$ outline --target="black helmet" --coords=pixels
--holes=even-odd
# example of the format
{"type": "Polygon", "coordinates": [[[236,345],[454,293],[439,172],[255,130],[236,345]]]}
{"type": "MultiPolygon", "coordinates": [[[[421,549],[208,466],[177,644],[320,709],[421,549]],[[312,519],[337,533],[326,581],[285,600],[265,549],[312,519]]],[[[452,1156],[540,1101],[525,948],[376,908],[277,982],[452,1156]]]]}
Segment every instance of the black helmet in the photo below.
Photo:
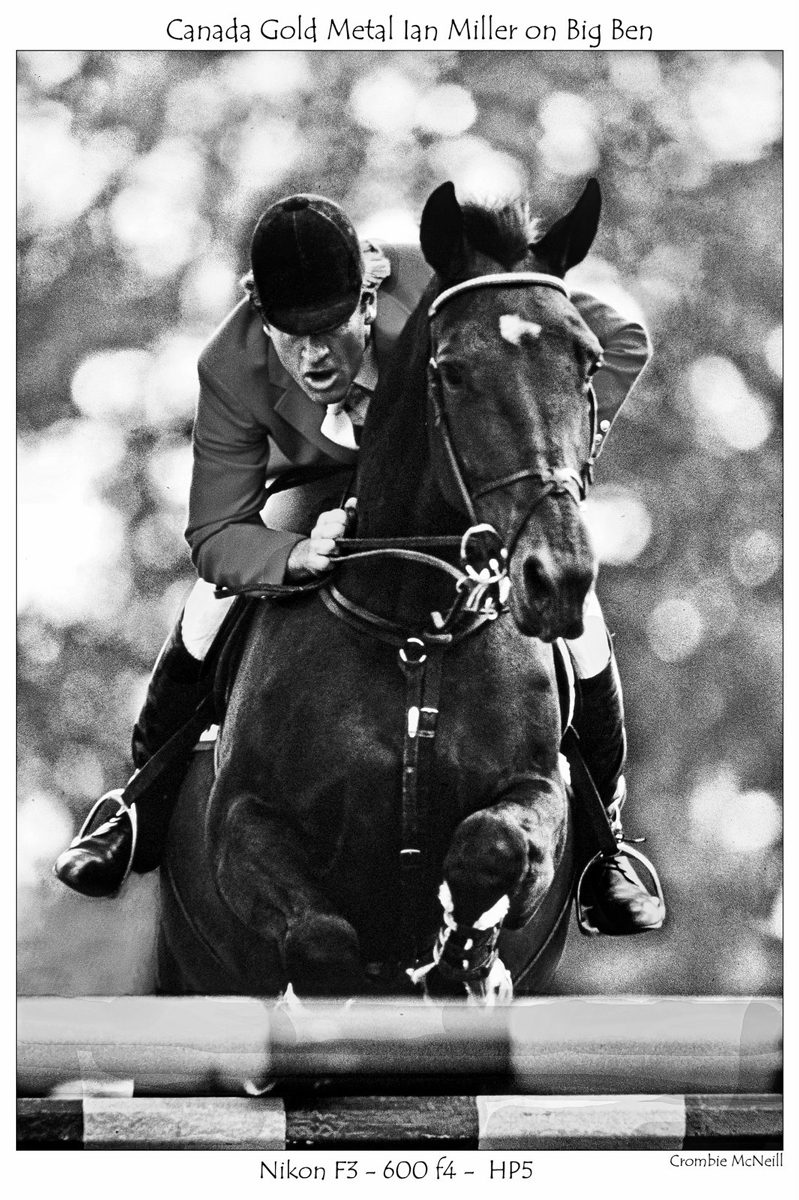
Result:
{"type": "Polygon", "coordinates": [[[310,194],[298,194],[279,200],[263,213],[256,224],[251,243],[251,260],[255,289],[264,320],[283,332],[298,335],[325,331],[347,321],[358,305],[363,284],[363,268],[357,232],[343,210],[327,198],[310,194]]]}

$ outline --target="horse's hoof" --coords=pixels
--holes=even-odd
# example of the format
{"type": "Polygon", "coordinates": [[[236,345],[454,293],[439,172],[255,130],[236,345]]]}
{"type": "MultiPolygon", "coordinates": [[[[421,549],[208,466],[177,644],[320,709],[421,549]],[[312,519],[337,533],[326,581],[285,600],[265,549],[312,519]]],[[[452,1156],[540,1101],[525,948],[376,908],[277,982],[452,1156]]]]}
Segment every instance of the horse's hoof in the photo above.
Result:
{"type": "Polygon", "coordinates": [[[450,1001],[466,1001],[468,993],[464,980],[450,978],[441,972],[437,964],[431,963],[425,967],[408,974],[421,989],[424,999],[432,1003],[450,1001]]]}
{"type": "Polygon", "coordinates": [[[500,958],[496,956],[487,974],[477,978],[467,978],[450,975],[437,964],[433,963],[408,971],[408,975],[415,984],[421,988],[424,999],[432,1003],[459,1001],[475,1007],[491,1007],[510,1003],[513,998],[513,987],[510,973],[500,958]]]}
{"type": "Polygon", "coordinates": [[[501,959],[497,956],[494,961],[487,977],[483,980],[467,982],[467,1003],[481,1007],[490,1007],[509,1004],[513,1001],[513,985],[510,973],[501,959]]]}
{"type": "Polygon", "coordinates": [[[344,918],[325,914],[310,914],[289,927],[284,944],[286,974],[296,998],[315,997],[348,997],[363,993],[367,988],[355,929],[344,918]]]}

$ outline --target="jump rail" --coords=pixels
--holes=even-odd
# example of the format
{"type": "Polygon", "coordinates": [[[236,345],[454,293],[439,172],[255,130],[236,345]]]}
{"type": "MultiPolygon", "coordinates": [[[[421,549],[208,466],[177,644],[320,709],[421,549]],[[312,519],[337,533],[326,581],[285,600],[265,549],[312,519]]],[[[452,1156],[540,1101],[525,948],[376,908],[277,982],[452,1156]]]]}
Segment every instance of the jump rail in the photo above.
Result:
{"type": "Polygon", "coordinates": [[[572,1098],[537,1096],[478,1095],[464,1096],[337,1097],[305,1102],[265,1098],[148,1098],[18,1099],[18,1145],[20,1149],[210,1149],[297,1150],[342,1148],[511,1149],[717,1149],[780,1150],[782,1146],[782,1103],[778,1096],[613,1096],[572,1098]]]}
{"type": "Polygon", "coordinates": [[[523,1000],[491,1011],[410,1001],[288,1005],[246,998],[123,997],[119,998],[23,998],[18,1005],[18,1114],[20,1147],[300,1148],[342,1146],[500,1148],[582,1148],[781,1147],[781,1002],[773,998],[554,998],[523,1000]]]}

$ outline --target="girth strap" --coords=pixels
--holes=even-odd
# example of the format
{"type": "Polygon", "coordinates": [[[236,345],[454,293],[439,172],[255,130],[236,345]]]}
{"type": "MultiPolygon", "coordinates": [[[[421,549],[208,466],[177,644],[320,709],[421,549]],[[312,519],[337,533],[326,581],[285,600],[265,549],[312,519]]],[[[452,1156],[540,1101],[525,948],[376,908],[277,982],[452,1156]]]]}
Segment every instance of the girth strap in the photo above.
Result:
{"type": "Polygon", "coordinates": [[[399,651],[398,660],[406,680],[405,716],[402,775],[400,871],[400,887],[402,906],[401,932],[403,957],[415,960],[419,950],[416,937],[424,894],[424,885],[428,862],[422,846],[429,840],[429,819],[434,745],[438,721],[442,666],[444,645],[430,644],[417,637],[409,637],[399,651]]]}

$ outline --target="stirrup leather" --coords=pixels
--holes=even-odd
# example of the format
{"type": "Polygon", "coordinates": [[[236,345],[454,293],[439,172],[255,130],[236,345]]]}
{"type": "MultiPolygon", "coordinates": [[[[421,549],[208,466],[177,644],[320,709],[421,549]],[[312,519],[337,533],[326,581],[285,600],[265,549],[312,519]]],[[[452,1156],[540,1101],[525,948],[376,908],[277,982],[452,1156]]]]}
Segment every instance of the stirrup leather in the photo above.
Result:
{"type": "Polygon", "coordinates": [[[125,811],[131,824],[132,836],[130,855],[124,874],[117,889],[112,895],[118,895],[130,875],[137,846],[138,832],[138,819],[136,806],[127,804],[123,797],[124,789],[118,788],[110,790],[100,797],[91,808],[78,833],[71,843],[70,848],[78,845],[82,839],[89,836],[107,820],[125,811]],[[113,802],[116,807],[110,814],[102,813],[103,807],[113,802]],[[102,820],[98,814],[102,814],[102,820]]]}
{"type": "MultiPolygon", "coordinates": [[[[587,936],[598,936],[603,933],[592,923],[589,915],[591,907],[584,905],[582,897],[585,879],[593,867],[603,859],[615,857],[599,850],[589,861],[584,868],[579,878],[575,892],[575,913],[580,932],[587,936]]],[[[644,867],[655,888],[654,894],[662,906],[665,915],[665,900],[660,880],[655,866],[646,856],[627,841],[617,835],[617,853],[634,859],[644,867]]]]}

